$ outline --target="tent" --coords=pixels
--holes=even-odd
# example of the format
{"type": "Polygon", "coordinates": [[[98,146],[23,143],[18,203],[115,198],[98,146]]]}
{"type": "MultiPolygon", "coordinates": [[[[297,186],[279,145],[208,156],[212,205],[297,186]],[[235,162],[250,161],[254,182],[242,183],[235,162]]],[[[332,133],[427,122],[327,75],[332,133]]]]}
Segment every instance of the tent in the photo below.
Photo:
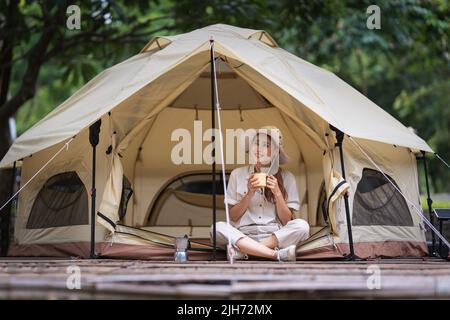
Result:
{"type": "MultiPolygon", "coordinates": [[[[103,71],[16,140],[0,163],[0,167],[8,167],[15,162],[21,165],[21,185],[33,178],[19,194],[14,238],[9,251],[10,256],[70,256],[89,257],[92,219],[91,212],[98,213],[95,225],[95,251],[103,257],[151,259],[173,259],[173,238],[187,234],[191,239],[190,259],[211,259],[210,226],[212,222],[211,164],[174,164],[170,157],[175,143],[170,138],[175,129],[182,128],[195,137],[195,121],[202,121],[202,135],[211,125],[211,39],[214,45],[222,129],[246,129],[272,125],[282,130],[286,150],[292,160],[285,167],[296,176],[301,206],[296,215],[310,222],[312,236],[298,247],[298,257],[305,259],[341,258],[353,250],[361,258],[382,257],[425,256],[427,251],[423,221],[414,209],[420,207],[416,153],[433,151],[421,138],[334,74],[310,63],[280,48],[267,32],[217,24],[179,35],[153,38],[136,56],[103,71]],[[101,123],[94,172],[89,130],[99,119],[101,123]],[[96,182],[95,212],[90,209],[92,204],[91,187],[93,171],[96,182]],[[349,197],[343,196],[349,188],[349,197]]],[[[223,191],[218,183],[217,220],[224,220],[223,191]]],[[[225,164],[227,174],[238,165],[225,164]]],[[[218,164],[217,181],[221,178],[218,164]]]]}

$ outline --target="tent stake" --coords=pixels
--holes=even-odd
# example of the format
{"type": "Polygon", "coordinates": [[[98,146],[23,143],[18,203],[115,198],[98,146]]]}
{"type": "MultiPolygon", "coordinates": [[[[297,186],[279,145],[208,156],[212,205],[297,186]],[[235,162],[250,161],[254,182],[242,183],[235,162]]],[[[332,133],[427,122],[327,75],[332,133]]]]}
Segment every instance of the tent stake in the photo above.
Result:
{"type": "MultiPolygon", "coordinates": [[[[351,221],[349,205],[348,199],[348,195],[346,192],[344,195],[344,201],[346,214],[346,218],[348,235],[349,242],[350,254],[346,256],[346,260],[355,260],[354,246],[353,239],[351,221]]],[[[342,145],[344,137],[344,133],[335,127],[330,125],[331,130],[335,131],[337,143],[335,144],[339,149],[342,176],[344,180],[346,179],[345,168],[343,154],[343,150],[342,145]]]]}
{"type": "Polygon", "coordinates": [[[213,49],[214,41],[212,38],[210,41],[210,68],[211,90],[211,119],[212,135],[211,139],[213,147],[212,148],[212,209],[213,231],[213,260],[216,261],[216,170],[215,166],[216,162],[215,155],[215,91],[216,91],[214,78],[215,70],[214,58],[213,49]]]}
{"type": "Polygon", "coordinates": [[[97,258],[95,251],[95,222],[96,214],[95,216],[96,208],[96,147],[99,142],[99,136],[101,124],[101,119],[100,119],[89,127],[89,140],[92,147],[92,176],[91,199],[91,230],[90,253],[90,258],[93,259],[97,258]]]}
{"type": "MultiPolygon", "coordinates": [[[[426,183],[427,200],[428,210],[431,224],[434,226],[434,216],[432,206],[433,201],[432,200],[430,194],[429,180],[428,173],[427,162],[426,155],[425,151],[421,151],[422,155],[422,158],[424,166],[425,181],[426,183]]],[[[432,232],[432,251],[430,255],[432,256],[436,256],[436,249],[435,251],[436,245],[436,240],[434,232],[432,232]]]]}

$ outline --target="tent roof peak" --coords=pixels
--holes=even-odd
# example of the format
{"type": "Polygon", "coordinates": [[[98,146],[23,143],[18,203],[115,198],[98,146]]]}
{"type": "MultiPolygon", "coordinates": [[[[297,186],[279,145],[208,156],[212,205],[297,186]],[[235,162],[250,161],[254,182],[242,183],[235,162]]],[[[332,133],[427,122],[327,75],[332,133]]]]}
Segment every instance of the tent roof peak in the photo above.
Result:
{"type": "Polygon", "coordinates": [[[250,40],[255,39],[271,47],[279,47],[276,42],[266,31],[253,29],[243,28],[225,24],[214,24],[185,33],[171,36],[155,36],[141,51],[140,53],[161,50],[174,41],[182,39],[187,39],[200,36],[200,37],[204,36],[206,41],[210,39],[210,37],[216,35],[232,37],[238,37],[250,40]]]}

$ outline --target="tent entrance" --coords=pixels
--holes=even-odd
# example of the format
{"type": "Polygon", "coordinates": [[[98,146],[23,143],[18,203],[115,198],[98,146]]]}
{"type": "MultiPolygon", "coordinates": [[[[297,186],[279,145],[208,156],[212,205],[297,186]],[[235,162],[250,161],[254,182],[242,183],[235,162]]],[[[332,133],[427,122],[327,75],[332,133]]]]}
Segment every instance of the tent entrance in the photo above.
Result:
{"type": "MultiPolygon", "coordinates": [[[[186,131],[192,141],[192,149],[196,135],[194,121],[200,121],[204,124],[202,135],[210,128],[204,125],[210,123],[210,111],[179,108],[164,108],[147,128],[135,139],[130,144],[129,148],[121,153],[124,173],[132,183],[136,197],[132,198],[134,203],[132,210],[133,219],[128,221],[137,225],[144,226],[153,221],[150,217],[150,210],[154,210],[156,198],[163,193],[165,188],[176,178],[194,172],[200,172],[204,175],[210,171],[212,165],[205,163],[201,153],[200,164],[195,162],[196,155],[192,152],[187,159],[188,163],[176,164],[171,157],[173,149],[180,141],[171,141],[170,137],[175,130],[181,129],[186,131]]],[[[277,126],[283,132],[285,143],[285,148],[291,159],[290,163],[284,166],[296,176],[300,197],[304,206],[301,210],[304,218],[310,221],[309,216],[315,218],[320,188],[323,182],[322,151],[298,128],[276,108],[266,108],[249,110],[229,110],[223,111],[222,116],[223,127],[229,129],[243,129],[258,128],[268,124],[277,126]],[[308,154],[303,154],[302,148],[308,148],[308,154]],[[309,214],[309,202],[314,207],[309,214]]],[[[179,190],[179,192],[171,195],[170,198],[191,201],[186,198],[185,190],[179,190]]],[[[226,163],[226,171],[229,172],[235,168],[247,164],[226,163]]],[[[238,146],[236,137],[234,137],[233,150],[235,160],[237,160],[238,146]]],[[[201,152],[205,150],[210,143],[209,141],[201,141],[201,152]]],[[[201,196],[195,201],[202,201],[201,196]]],[[[202,199],[207,202],[206,197],[202,199]]]]}
{"type": "MultiPolygon", "coordinates": [[[[166,234],[172,236],[182,236],[186,233],[192,237],[209,238],[209,230],[212,222],[211,215],[212,195],[204,186],[211,186],[211,165],[204,162],[196,163],[196,156],[193,152],[189,157],[190,163],[175,164],[171,157],[174,146],[180,141],[171,141],[174,132],[181,129],[189,133],[193,148],[198,135],[195,125],[196,120],[202,123],[200,138],[203,152],[211,141],[203,140],[211,126],[210,75],[208,65],[193,82],[164,108],[142,126],[138,123],[136,127],[140,126],[139,132],[134,132],[134,137],[128,140],[126,149],[120,151],[125,175],[133,184],[134,195],[123,220],[124,224],[166,234]]],[[[307,220],[312,227],[313,232],[323,227],[324,223],[317,215],[320,193],[324,175],[322,165],[323,151],[303,128],[308,127],[305,123],[301,126],[286,113],[275,106],[241,76],[222,58],[218,58],[216,63],[221,111],[222,128],[232,130],[244,130],[257,128],[268,125],[274,125],[282,131],[286,150],[292,161],[283,167],[292,172],[296,178],[301,204],[297,217],[307,220]],[[308,150],[306,155],[302,150],[308,150]]],[[[216,144],[217,182],[217,213],[218,221],[225,220],[219,158],[216,144]]],[[[245,165],[236,163],[237,147],[237,138],[233,144],[234,162],[225,164],[227,174],[237,167],[245,165]]],[[[227,133],[222,133],[226,143],[227,133]]],[[[225,150],[225,160],[229,150],[225,150]]]]}

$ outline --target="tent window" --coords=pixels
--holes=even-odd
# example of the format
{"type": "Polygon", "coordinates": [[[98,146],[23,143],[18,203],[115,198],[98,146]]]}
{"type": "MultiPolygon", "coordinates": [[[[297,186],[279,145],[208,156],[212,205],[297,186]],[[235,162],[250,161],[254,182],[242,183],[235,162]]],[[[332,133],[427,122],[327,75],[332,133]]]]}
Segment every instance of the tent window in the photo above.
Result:
{"type": "MultiPolygon", "coordinates": [[[[163,191],[158,196],[154,204],[150,210],[148,221],[148,226],[209,226],[211,223],[212,197],[212,184],[211,173],[192,173],[177,178],[167,185],[163,191]]],[[[218,220],[225,220],[223,183],[221,174],[216,174],[216,192],[217,216],[218,220]]],[[[228,181],[228,173],[226,178],[228,181]]]]}
{"type": "MultiPolygon", "coordinates": [[[[365,168],[361,179],[358,184],[354,199],[352,225],[377,225],[400,226],[413,226],[412,218],[408,207],[403,197],[390,183],[381,172],[371,169],[365,168]]],[[[389,177],[390,180],[397,185],[393,179],[389,177]]]]}
{"type": "Polygon", "coordinates": [[[89,223],[88,216],[88,195],[83,183],[76,172],[72,171],[55,175],[49,179],[47,181],[39,192],[34,202],[27,224],[27,229],[34,229],[56,227],[78,225],[85,225],[89,223]]]}
{"type": "Polygon", "coordinates": [[[125,216],[127,208],[128,202],[130,199],[133,193],[133,189],[131,188],[131,184],[125,175],[124,177],[123,175],[122,192],[121,198],[120,202],[119,211],[118,210],[120,221],[121,219],[122,221],[125,216]]]}
{"type": "MultiPolygon", "coordinates": [[[[177,190],[191,193],[202,194],[212,195],[212,181],[208,179],[206,175],[205,180],[195,181],[186,182],[179,188],[177,190]]],[[[218,176],[216,179],[216,194],[224,195],[223,187],[223,184],[219,178],[218,176]]]]}

